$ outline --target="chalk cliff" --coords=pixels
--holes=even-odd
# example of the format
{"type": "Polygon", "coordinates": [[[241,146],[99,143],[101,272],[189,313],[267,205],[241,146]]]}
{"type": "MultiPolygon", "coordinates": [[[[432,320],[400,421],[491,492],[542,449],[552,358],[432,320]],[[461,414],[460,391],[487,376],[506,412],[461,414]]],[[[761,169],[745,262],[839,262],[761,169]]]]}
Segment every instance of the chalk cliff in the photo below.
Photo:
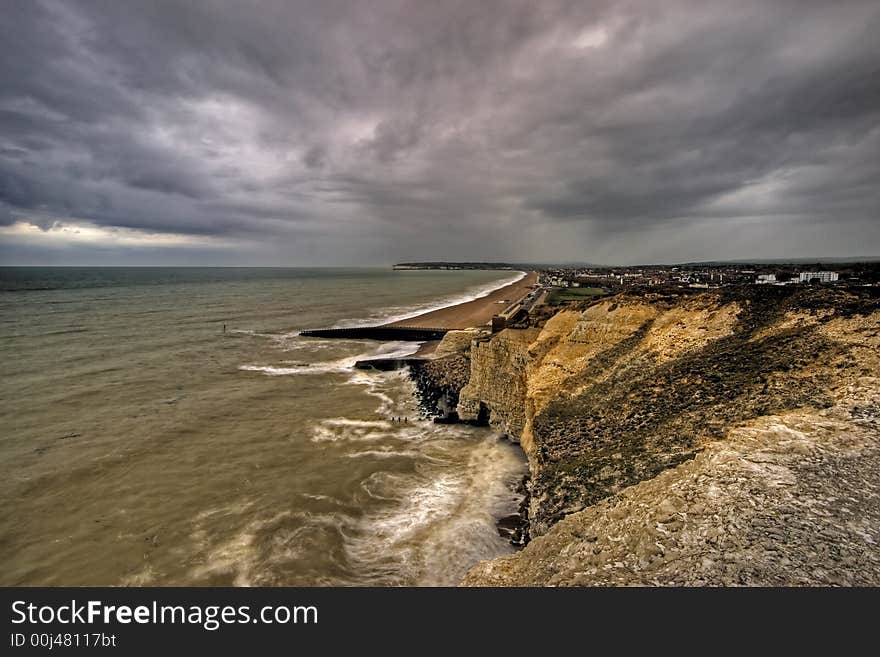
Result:
{"type": "Polygon", "coordinates": [[[532,543],[517,555],[475,566],[465,584],[766,583],[880,583],[880,477],[877,473],[880,384],[880,303],[872,290],[763,287],[726,289],[687,295],[622,295],[536,317],[528,328],[507,330],[472,343],[470,379],[458,395],[458,414],[463,420],[483,418],[521,442],[530,463],[528,521],[532,543]],[[849,517],[830,515],[823,525],[821,507],[828,499],[868,497],[854,504],[849,517]],[[835,554],[800,544],[825,525],[841,547],[835,554]],[[860,576],[848,575],[847,558],[875,564],[860,576]],[[786,559],[787,566],[760,564],[754,552],[786,559]],[[816,576],[797,570],[817,554],[816,576]],[[738,548],[737,563],[727,563],[719,554],[738,548]]]}

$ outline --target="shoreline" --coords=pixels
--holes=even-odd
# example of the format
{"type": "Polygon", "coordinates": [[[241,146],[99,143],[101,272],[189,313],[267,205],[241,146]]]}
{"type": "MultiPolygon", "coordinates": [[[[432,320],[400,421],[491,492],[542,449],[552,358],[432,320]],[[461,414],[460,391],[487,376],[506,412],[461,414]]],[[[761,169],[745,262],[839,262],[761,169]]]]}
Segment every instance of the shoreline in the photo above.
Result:
{"type": "Polygon", "coordinates": [[[537,272],[531,271],[518,280],[498,288],[481,297],[420,314],[413,317],[381,325],[390,328],[443,328],[449,330],[459,330],[484,326],[491,322],[492,317],[524,297],[538,281],[537,272]]]}
{"type": "MultiPolygon", "coordinates": [[[[383,328],[402,332],[400,336],[395,335],[393,339],[410,340],[404,334],[409,329],[425,332],[426,337],[421,340],[421,345],[407,357],[417,359],[432,358],[442,339],[436,336],[428,337],[428,332],[432,331],[436,332],[485,328],[491,323],[493,317],[523,299],[538,281],[538,273],[534,271],[522,272],[517,280],[494,289],[479,297],[424,312],[410,317],[379,325],[350,327],[325,330],[310,330],[301,334],[315,337],[326,334],[335,334],[340,336],[351,331],[369,333],[358,337],[378,339],[388,339],[383,337],[378,338],[371,334],[381,333],[383,328]]],[[[387,358],[378,357],[363,360],[363,364],[385,362],[387,358]]]]}
{"type": "Polygon", "coordinates": [[[420,307],[416,306],[395,314],[370,318],[348,319],[337,321],[330,328],[355,328],[388,326],[405,322],[436,311],[442,310],[480,299],[500,289],[519,282],[526,276],[528,272],[519,270],[515,278],[509,277],[490,283],[472,287],[461,293],[451,294],[436,300],[433,304],[429,303],[420,307]]]}

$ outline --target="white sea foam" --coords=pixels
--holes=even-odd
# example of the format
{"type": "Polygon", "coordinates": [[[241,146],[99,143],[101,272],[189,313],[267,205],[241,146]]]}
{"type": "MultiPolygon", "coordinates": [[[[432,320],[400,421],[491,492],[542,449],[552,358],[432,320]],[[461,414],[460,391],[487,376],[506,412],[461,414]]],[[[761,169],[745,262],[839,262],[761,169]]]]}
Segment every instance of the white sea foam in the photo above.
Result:
{"type": "Polygon", "coordinates": [[[303,363],[287,367],[283,367],[268,365],[241,365],[239,370],[261,372],[267,375],[274,376],[308,374],[346,373],[352,369],[357,361],[367,356],[365,353],[354,356],[341,358],[336,360],[310,363],[303,363]]]}
{"type": "Polygon", "coordinates": [[[206,522],[220,516],[248,518],[243,512],[253,505],[248,502],[217,507],[200,512],[193,520],[194,529],[191,535],[196,551],[204,555],[200,564],[192,569],[191,575],[197,579],[222,574],[231,574],[234,586],[250,586],[258,583],[254,575],[258,572],[259,556],[253,545],[256,534],[260,529],[290,514],[286,511],[281,511],[268,518],[253,518],[245,521],[244,526],[225,539],[218,541],[214,530],[206,522]]]}
{"type": "Polygon", "coordinates": [[[335,372],[345,372],[349,368],[343,364],[338,364],[335,362],[310,365],[301,365],[289,367],[282,367],[262,365],[241,365],[238,370],[259,372],[271,376],[278,376],[302,374],[325,374],[335,372]]]}
{"type": "Polygon", "coordinates": [[[391,501],[400,501],[399,492],[405,490],[407,485],[412,480],[409,476],[379,470],[372,473],[361,482],[360,487],[368,497],[376,500],[391,501]]]}
{"type": "Polygon", "coordinates": [[[432,425],[427,422],[412,422],[405,424],[386,421],[352,420],[346,419],[321,420],[311,427],[311,441],[316,443],[329,442],[380,442],[384,441],[405,442],[411,444],[417,444],[431,438],[426,432],[425,428],[432,425]]]}
{"type": "Polygon", "coordinates": [[[326,495],[320,494],[316,494],[305,492],[300,492],[299,495],[306,499],[322,502],[326,502],[337,506],[341,506],[345,504],[342,501],[334,497],[326,495]]]}
{"type": "Polygon", "coordinates": [[[365,386],[365,393],[379,400],[379,404],[374,412],[381,417],[403,417],[412,418],[413,424],[418,423],[419,411],[415,399],[415,386],[405,370],[382,372],[366,370],[354,370],[346,383],[353,385],[365,386]]]}
{"type": "Polygon", "coordinates": [[[384,439],[402,439],[400,432],[395,431],[392,422],[381,420],[362,420],[339,417],[322,420],[312,426],[312,442],[361,441],[378,441],[384,439]]]}
{"type": "Polygon", "coordinates": [[[341,417],[339,418],[332,418],[323,420],[321,424],[338,427],[376,427],[387,428],[391,426],[390,422],[382,420],[360,420],[341,417]]]}
{"type": "Polygon", "coordinates": [[[275,345],[280,349],[287,352],[296,351],[310,351],[332,349],[337,349],[363,345],[364,340],[344,339],[337,338],[327,339],[301,336],[298,330],[265,336],[270,338],[275,345]]]}
{"type": "Polygon", "coordinates": [[[419,453],[412,451],[387,448],[381,449],[366,450],[354,452],[349,452],[345,454],[346,458],[374,457],[379,458],[418,458],[421,456],[419,453]]]}
{"type": "MultiPolygon", "coordinates": [[[[376,358],[386,358],[390,359],[403,358],[413,354],[421,347],[422,342],[414,342],[394,341],[380,344],[367,351],[333,360],[313,362],[283,360],[279,364],[288,366],[248,364],[240,366],[238,370],[262,372],[267,375],[274,376],[308,374],[345,373],[351,372],[358,361],[376,358]]],[[[359,377],[358,383],[369,381],[367,374],[359,377]]]]}
{"type": "Polygon", "coordinates": [[[350,558],[357,563],[364,562],[366,571],[377,554],[398,554],[397,572],[407,582],[425,585],[448,585],[458,581],[471,562],[510,552],[510,546],[495,532],[495,517],[516,511],[516,499],[511,487],[523,470],[522,460],[515,452],[490,436],[472,448],[467,469],[449,471],[423,462],[416,475],[384,475],[377,473],[363,482],[362,487],[373,499],[390,501],[384,508],[362,519],[361,530],[347,540],[346,548],[350,558]]]}
{"type": "Polygon", "coordinates": [[[385,416],[396,417],[394,410],[396,406],[395,400],[387,394],[378,389],[374,381],[366,381],[367,388],[366,393],[371,396],[379,400],[379,404],[375,410],[378,415],[385,416]]]}
{"type": "Polygon", "coordinates": [[[461,497],[464,483],[461,478],[451,475],[440,475],[421,485],[412,488],[401,506],[389,513],[374,519],[370,524],[373,531],[380,542],[390,547],[405,541],[415,533],[422,530],[431,523],[449,515],[454,509],[456,503],[461,497]]]}
{"type": "Polygon", "coordinates": [[[315,535],[325,531],[340,532],[345,522],[345,516],[335,513],[324,513],[285,510],[269,515],[255,517],[245,521],[226,536],[218,540],[215,531],[209,531],[196,522],[196,528],[191,537],[202,557],[201,562],[191,570],[191,576],[197,580],[219,576],[230,577],[234,586],[254,586],[277,585],[281,583],[276,576],[276,569],[283,570],[283,566],[314,552],[315,535]],[[267,544],[257,539],[268,531],[272,532],[274,540],[267,544]]]}
{"type": "Polygon", "coordinates": [[[403,358],[411,355],[417,352],[420,347],[422,346],[423,342],[404,341],[395,341],[391,342],[385,342],[373,353],[372,357],[379,358],[403,358]]]}

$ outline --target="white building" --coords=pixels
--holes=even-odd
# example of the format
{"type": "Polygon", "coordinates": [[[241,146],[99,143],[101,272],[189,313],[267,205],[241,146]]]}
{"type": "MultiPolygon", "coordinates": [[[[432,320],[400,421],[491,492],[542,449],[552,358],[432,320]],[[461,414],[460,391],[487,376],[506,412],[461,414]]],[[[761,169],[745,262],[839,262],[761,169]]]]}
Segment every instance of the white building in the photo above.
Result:
{"type": "Polygon", "coordinates": [[[822,283],[833,282],[838,280],[838,273],[830,271],[820,271],[816,272],[801,272],[799,275],[799,283],[809,283],[812,279],[817,279],[822,283]]]}
{"type": "Polygon", "coordinates": [[[775,283],[777,279],[775,274],[758,274],[756,283],[760,284],[764,284],[775,283]]]}

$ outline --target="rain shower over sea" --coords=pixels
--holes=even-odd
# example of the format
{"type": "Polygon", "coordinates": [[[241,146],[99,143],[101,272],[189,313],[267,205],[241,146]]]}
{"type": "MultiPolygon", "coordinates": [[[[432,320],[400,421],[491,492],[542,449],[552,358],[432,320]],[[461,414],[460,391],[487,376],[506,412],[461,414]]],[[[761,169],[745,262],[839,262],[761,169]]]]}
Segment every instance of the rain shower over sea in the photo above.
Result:
{"type": "Polygon", "coordinates": [[[516,487],[526,469],[521,451],[486,428],[435,424],[420,416],[407,371],[378,372],[353,369],[356,359],[415,352],[419,344],[305,338],[298,331],[309,328],[371,324],[400,319],[483,295],[521,276],[511,271],[395,271],[379,269],[118,268],[20,268],[0,267],[0,344],[3,374],[0,390],[0,461],[3,466],[0,555],[4,585],[452,585],[476,562],[514,550],[497,531],[497,519],[517,511],[516,487]]]}

